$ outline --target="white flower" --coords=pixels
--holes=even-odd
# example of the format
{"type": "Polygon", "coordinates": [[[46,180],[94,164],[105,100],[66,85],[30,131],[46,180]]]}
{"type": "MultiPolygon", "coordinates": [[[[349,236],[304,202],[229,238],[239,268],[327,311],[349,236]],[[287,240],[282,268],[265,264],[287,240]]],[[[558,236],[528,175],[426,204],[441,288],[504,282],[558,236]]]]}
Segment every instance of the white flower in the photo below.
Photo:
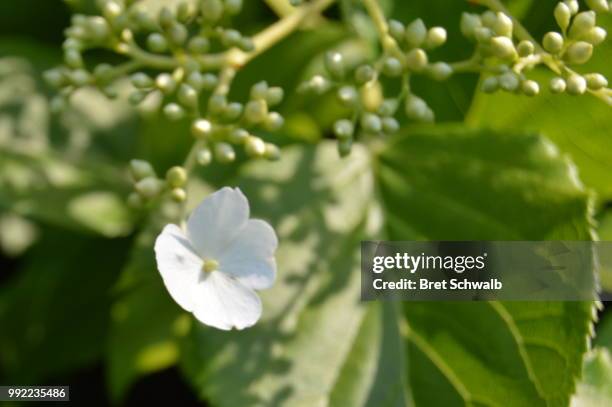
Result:
{"type": "Polygon", "coordinates": [[[249,205],[247,199],[239,189],[224,187],[208,197],[196,208],[188,219],[186,232],[174,224],[167,225],[156,239],[155,246],[157,265],[166,287],[172,297],[181,307],[190,312],[202,323],[224,330],[233,328],[242,329],[254,325],[261,316],[262,308],[261,302],[255,291],[271,287],[275,281],[276,269],[274,255],[278,242],[273,228],[263,220],[249,219],[249,205]]]}

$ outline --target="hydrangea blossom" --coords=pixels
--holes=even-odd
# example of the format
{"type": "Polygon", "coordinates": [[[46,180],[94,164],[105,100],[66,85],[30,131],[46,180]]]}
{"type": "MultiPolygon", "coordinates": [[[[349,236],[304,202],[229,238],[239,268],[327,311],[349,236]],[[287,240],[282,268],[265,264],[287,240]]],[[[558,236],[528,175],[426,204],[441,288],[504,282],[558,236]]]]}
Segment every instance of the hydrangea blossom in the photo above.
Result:
{"type": "Polygon", "coordinates": [[[261,290],[271,287],[275,281],[276,269],[274,255],[278,242],[275,232],[267,222],[249,218],[249,203],[243,193],[237,188],[224,187],[206,198],[193,212],[188,219],[186,231],[173,224],[168,224],[157,238],[155,244],[157,266],[168,292],[181,307],[190,312],[202,323],[222,330],[241,329],[254,325],[262,314],[262,304],[255,290],[261,290]]]}

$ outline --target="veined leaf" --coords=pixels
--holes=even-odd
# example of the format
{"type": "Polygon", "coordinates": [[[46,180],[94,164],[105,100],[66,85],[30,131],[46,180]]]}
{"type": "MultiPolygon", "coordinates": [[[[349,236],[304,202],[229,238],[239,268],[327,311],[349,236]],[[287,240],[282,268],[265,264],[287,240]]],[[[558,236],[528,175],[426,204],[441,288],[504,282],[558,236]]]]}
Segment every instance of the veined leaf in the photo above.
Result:
{"type": "MultiPolygon", "coordinates": [[[[387,219],[386,225],[389,236],[396,240],[428,239],[447,240],[533,240],[552,239],[589,240],[591,235],[588,196],[576,175],[575,168],[545,138],[532,134],[466,130],[459,127],[443,127],[435,129],[424,129],[400,135],[382,149],[377,164],[377,179],[387,219]]],[[[582,355],[586,351],[592,304],[583,302],[429,303],[404,303],[405,323],[411,387],[417,405],[556,406],[567,405],[581,370],[582,355]]]]}

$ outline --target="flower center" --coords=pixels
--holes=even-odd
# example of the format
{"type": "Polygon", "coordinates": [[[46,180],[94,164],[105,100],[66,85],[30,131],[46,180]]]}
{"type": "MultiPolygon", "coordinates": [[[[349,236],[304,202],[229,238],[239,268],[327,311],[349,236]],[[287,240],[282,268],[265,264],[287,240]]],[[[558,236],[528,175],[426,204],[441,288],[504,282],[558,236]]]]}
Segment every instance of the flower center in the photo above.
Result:
{"type": "Polygon", "coordinates": [[[202,268],[204,272],[211,272],[217,270],[219,266],[219,264],[216,260],[212,259],[207,259],[205,260],[202,268]]]}

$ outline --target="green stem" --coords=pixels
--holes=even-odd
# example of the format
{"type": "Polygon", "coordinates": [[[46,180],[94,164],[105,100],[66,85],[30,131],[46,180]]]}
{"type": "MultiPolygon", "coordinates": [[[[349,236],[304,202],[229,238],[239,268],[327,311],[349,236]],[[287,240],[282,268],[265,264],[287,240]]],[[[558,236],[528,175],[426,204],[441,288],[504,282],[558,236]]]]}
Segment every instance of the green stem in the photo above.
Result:
{"type": "Polygon", "coordinates": [[[267,5],[280,17],[285,17],[293,13],[296,8],[290,4],[288,0],[264,0],[267,5]]]}
{"type": "Polygon", "coordinates": [[[225,62],[236,69],[240,68],[256,57],[293,32],[306,20],[311,17],[318,14],[334,3],[335,0],[317,0],[296,8],[294,12],[284,17],[259,33],[252,38],[256,48],[250,52],[245,52],[235,48],[224,53],[224,58],[225,62]]]}
{"type": "Polygon", "coordinates": [[[382,47],[388,53],[403,60],[403,54],[396,41],[389,33],[387,21],[381,8],[377,0],[362,0],[365,7],[369,15],[372,20],[379,35],[382,47]]]}

